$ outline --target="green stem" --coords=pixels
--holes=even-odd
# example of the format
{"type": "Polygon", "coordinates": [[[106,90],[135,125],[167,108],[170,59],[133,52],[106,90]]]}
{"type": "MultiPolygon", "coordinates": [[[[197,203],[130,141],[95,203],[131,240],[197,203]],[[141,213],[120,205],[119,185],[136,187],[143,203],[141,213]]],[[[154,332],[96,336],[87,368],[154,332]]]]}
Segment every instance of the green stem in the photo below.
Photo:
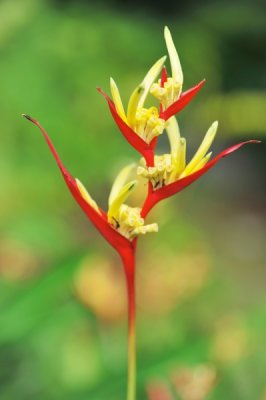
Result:
{"type": "Polygon", "coordinates": [[[128,309],[128,379],[127,396],[127,400],[136,400],[136,310],[135,287],[135,253],[133,249],[123,257],[123,261],[125,269],[127,287],[128,309]]]}

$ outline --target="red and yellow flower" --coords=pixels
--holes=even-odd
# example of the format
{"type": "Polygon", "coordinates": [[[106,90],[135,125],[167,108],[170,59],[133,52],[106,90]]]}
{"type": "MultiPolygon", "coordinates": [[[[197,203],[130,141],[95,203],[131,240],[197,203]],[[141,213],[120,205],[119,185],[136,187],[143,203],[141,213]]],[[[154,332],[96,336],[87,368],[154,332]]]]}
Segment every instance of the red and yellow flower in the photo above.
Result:
{"type": "Polygon", "coordinates": [[[166,27],[164,33],[171,66],[171,76],[168,77],[165,65],[166,57],[160,58],[150,69],[142,81],[130,96],[126,111],[123,105],[117,85],[111,77],[110,83],[112,99],[105,93],[98,89],[106,98],[112,115],[119,129],[126,139],[142,156],[138,167],[131,165],[124,168],[117,177],[110,192],[107,212],[103,211],[92,198],[82,183],[71,175],[62,162],[47,133],[37,120],[27,115],[22,115],[40,129],[54,157],[66,183],[73,197],[91,221],[102,235],[119,254],[123,262],[127,282],[129,330],[128,347],[128,400],[135,400],[135,370],[136,366],[135,347],[135,253],[138,236],[151,232],[158,232],[158,223],[145,224],[145,218],[154,205],[160,201],[179,192],[196,180],[210,169],[222,158],[234,152],[247,143],[257,143],[258,141],[252,140],[236,144],[224,150],[212,159],[210,149],[218,128],[218,123],[214,122],[208,130],[200,146],[190,161],[186,161],[186,139],[181,136],[175,115],[183,109],[193,98],[204,84],[205,80],[183,93],[183,74],[178,55],[168,28],[166,27]],[[126,204],[127,198],[136,185],[136,180],[127,180],[133,171],[144,178],[149,182],[146,199],[142,207],[131,207],[126,204]],[[154,155],[157,139],[165,131],[168,135],[170,146],[170,153],[161,155],[154,155]],[[150,94],[160,101],[158,107],[145,107],[145,101],[150,94]],[[155,82],[159,75],[159,81],[155,82]]]}
{"type": "Polygon", "coordinates": [[[166,69],[163,67],[166,57],[160,58],[151,68],[146,75],[143,80],[135,89],[131,95],[127,107],[127,111],[125,111],[118,88],[112,77],[110,81],[112,99],[100,89],[98,89],[104,96],[107,101],[112,115],[121,132],[132,146],[145,158],[148,165],[153,165],[153,150],[156,144],[157,137],[162,134],[165,128],[167,120],[182,110],[192,99],[204,84],[205,80],[185,92],[182,92],[183,80],[183,75],[178,55],[173,42],[169,29],[165,27],[165,37],[171,65],[172,73],[172,77],[167,77],[166,69]],[[149,93],[156,97],[160,102],[159,108],[153,107],[145,108],[145,102],[149,93]],[[161,77],[158,83],[153,83],[160,73],[161,77]]]}

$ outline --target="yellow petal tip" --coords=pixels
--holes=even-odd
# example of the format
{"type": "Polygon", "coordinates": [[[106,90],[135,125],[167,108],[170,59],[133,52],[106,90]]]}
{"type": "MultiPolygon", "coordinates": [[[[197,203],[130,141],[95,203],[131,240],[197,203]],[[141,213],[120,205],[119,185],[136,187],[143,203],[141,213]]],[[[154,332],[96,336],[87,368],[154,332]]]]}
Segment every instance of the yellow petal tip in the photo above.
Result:
{"type": "Polygon", "coordinates": [[[170,31],[167,25],[164,27],[164,34],[169,34],[170,32],[170,31]]]}

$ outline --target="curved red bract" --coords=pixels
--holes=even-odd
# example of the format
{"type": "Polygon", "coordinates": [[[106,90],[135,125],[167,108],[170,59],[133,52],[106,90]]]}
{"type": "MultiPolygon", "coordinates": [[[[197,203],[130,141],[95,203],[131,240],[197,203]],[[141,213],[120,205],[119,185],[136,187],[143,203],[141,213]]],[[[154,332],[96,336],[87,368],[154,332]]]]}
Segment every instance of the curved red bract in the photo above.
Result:
{"type": "Polygon", "coordinates": [[[236,151],[244,145],[252,143],[261,143],[257,140],[250,140],[243,142],[239,143],[228,148],[219,153],[217,156],[207,163],[204,167],[197,171],[185,177],[167,185],[151,192],[147,198],[143,206],[142,212],[142,216],[146,217],[150,210],[160,201],[176,194],[184,189],[207,172],[210,169],[216,165],[219,161],[221,159],[236,151]]]}
{"type": "Polygon", "coordinates": [[[72,195],[76,201],[85,213],[90,220],[105,238],[117,251],[121,252],[121,249],[132,248],[132,243],[114,229],[112,227],[108,222],[104,211],[100,209],[101,214],[98,213],[90,204],[85,201],[80,192],[77,186],[76,181],[65,167],[62,162],[52,142],[47,133],[37,120],[27,115],[22,115],[38,127],[42,133],[56,161],[58,166],[69,189],[72,195]]]}
{"type": "Polygon", "coordinates": [[[113,102],[107,94],[103,92],[100,88],[96,89],[104,96],[107,101],[109,108],[114,119],[117,125],[121,132],[129,143],[139,152],[144,156],[145,152],[150,149],[150,146],[142,139],[138,135],[129,125],[127,125],[119,115],[113,102]]]}

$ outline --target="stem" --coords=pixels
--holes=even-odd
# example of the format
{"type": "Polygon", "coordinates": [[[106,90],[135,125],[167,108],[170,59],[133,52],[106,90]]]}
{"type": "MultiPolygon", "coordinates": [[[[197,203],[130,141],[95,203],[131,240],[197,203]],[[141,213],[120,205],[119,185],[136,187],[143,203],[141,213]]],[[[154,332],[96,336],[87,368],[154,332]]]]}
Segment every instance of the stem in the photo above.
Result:
{"type": "Polygon", "coordinates": [[[148,194],[144,203],[142,207],[141,214],[141,215],[144,219],[150,211],[159,200],[152,188],[151,183],[149,183],[149,189],[148,194]]]}
{"type": "Polygon", "coordinates": [[[128,307],[128,379],[127,396],[127,400],[136,400],[136,323],[136,312],[135,289],[135,252],[133,248],[131,250],[122,255],[122,260],[124,265],[126,278],[127,287],[128,307]]]}
{"type": "Polygon", "coordinates": [[[147,166],[150,167],[154,166],[154,150],[152,148],[148,148],[150,149],[146,150],[144,154],[143,153],[146,163],[147,166]]]}

